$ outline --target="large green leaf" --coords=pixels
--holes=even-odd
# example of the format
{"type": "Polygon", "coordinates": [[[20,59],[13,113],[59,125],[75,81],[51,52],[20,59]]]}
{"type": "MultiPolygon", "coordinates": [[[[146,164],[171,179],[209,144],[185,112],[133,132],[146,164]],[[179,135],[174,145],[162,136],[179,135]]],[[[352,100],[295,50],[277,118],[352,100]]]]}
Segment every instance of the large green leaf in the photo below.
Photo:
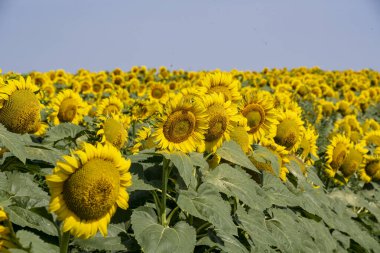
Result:
{"type": "Polygon", "coordinates": [[[133,211],[131,219],[134,232],[137,240],[144,252],[150,253],[168,253],[166,252],[180,253],[193,252],[195,247],[196,232],[194,228],[182,221],[178,223],[173,227],[164,226],[157,223],[157,217],[153,209],[146,207],[139,207],[133,211]]]}
{"type": "Polygon", "coordinates": [[[7,206],[9,207],[5,207],[5,210],[9,215],[11,222],[18,225],[22,227],[28,227],[36,229],[45,233],[49,235],[56,236],[58,235],[57,230],[54,223],[42,216],[30,210],[17,206],[7,206]]]}
{"type": "Polygon", "coordinates": [[[205,176],[204,181],[208,183],[213,187],[216,187],[219,191],[224,193],[229,196],[233,196],[239,199],[252,208],[256,209],[263,210],[271,206],[271,205],[267,200],[266,196],[259,195],[258,192],[262,192],[258,184],[254,181],[251,178],[246,172],[239,168],[234,168],[226,164],[221,164],[205,176]]]}
{"type": "Polygon", "coordinates": [[[231,252],[238,253],[247,253],[249,252],[245,246],[235,237],[232,235],[221,230],[216,230],[217,234],[217,236],[221,238],[223,241],[223,245],[220,245],[220,247],[223,251],[227,253],[231,252]]]}
{"type": "Polygon", "coordinates": [[[259,171],[252,163],[237,143],[233,141],[226,141],[228,142],[224,142],[222,146],[218,149],[217,148],[216,154],[220,156],[222,158],[228,161],[246,168],[259,173],[259,171]]]}
{"type": "Polygon", "coordinates": [[[257,161],[261,163],[266,163],[270,164],[273,171],[276,176],[279,176],[280,170],[281,162],[278,156],[274,155],[273,151],[272,151],[265,147],[258,145],[254,145],[254,150],[252,154],[252,157],[257,161]]]}
{"type": "Polygon", "coordinates": [[[5,147],[9,149],[9,151],[21,161],[25,164],[26,160],[26,154],[25,145],[21,138],[20,139],[21,135],[15,133],[9,132],[1,123],[0,126],[0,145],[5,147]]]}
{"type": "MultiPolygon", "coordinates": [[[[59,248],[56,246],[48,243],[44,241],[39,237],[33,233],[25,230],[21,230],[16,233],[16,235],[19,240],[19,241],[24,248],[29,249],[29,253],[55,253],[59,251],[59,248]]],[[[12,251],[10,252],[14,252],[16,251],[12,251]]]]}
{"type": "Polygon", "coordinates": [[[176,152],[168,153],[163,153],[166,159],[172,161],[174,165],[177,169],[180,175],[188,188],[189,184],[190,186],[191,181],[194,176],[195,172],[192,161],[189,156],[183,153],[184,152],[174,151],[176,152]]]}
{"type": "Polygon", "coordinates": [[[70,123],[62,123],[58,125],[53,127],[52,127],[47,131],[46,136],[48,136],[44,139],[44,143],[54,143],[63,140],[67,138],[74,138],[82,131],[86,129],[81,126],[80,126],[70,123]]]}
{"type": "Polygon", "coordinates": [[[236,227],[234,224],[230,215],[230,207],[228,203],[222,199],[218,191],[216,191],[215,187],[210,186],[210,184],[204,183],[199,187],[197,192],[190,188],[189,190],[180,190],[179,193],[177,203],[182,210],[185,211],[194,216],[207,221],[214,225],[217,228],[231,234],[236,235],[237,231],[236,227]]]}

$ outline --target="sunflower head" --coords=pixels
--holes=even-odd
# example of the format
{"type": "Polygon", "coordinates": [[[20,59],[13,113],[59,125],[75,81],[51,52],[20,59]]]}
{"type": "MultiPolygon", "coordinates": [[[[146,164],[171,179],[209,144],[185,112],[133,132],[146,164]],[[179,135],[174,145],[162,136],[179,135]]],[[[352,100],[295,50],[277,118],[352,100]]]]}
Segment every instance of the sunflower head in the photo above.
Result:
{"type": "Polygon", "coordinates": [[[337,134],[332,138],[331,143],[327,146],[326,151],[326,167],[325,171],[328,177],[329,177],[333,178],[338,170],[340,169],[344,162],[352,146],[350,139],[343,135],[339,134],[337,134]]]}
{"type": "Polygon", "coordinates": [[[103,99],[100,103],[97,110],[97,115],[103,115],[120,114],[124,108],[123,102],[117,97],[115,96],[111,96],[111,97],[103,99]]]}
{"type": "Polygon", "coordinates": [[[179,95],[170,101],[160,121],[156,126],[156,130],[153,135],[157,142],[159,148],[171,151],[176,150],[188,153],[187,152],[195,151],[196,147],[203,144],[204,134],[207,128],[207,115],[204,107],[201,102],[196,101],[193,103],[189,103],[183,100],[181,95],[179,95]]]}
{"type": "Polygon", "coordinates": [[[237,103],[241,100],[241,96],[239,91],[240,87],[240,85],[239,81],[233,78],[232,74],[218,71],[215,71],[217,72],[207,74],[203,80],[202,81],[202,86],[206,88],[208,94],[216,93],[220,93],[224,95],[226,101],[232,101],[233,103],[237,103]]]}
{"type": "Polygon", "coordinates": [[[31,82],[31,78],[29,77],[25,80],[21,75],[18,80],[14,79],[10,79],[6,85],[0,86],[0,121],[9,131],[17,133],[31,133],[35,131],[40,121],[40,113],[41,105],[35,93],[38,91],[38,87],[31,82]]]}
{"type": "Polygon", "coordinates": [[[380,156],[376,154],[377,155],[366,155],[365,157],[365,161],[362,165],[359,171],[359,173],[361,180],[365,182],[378,181],[380,180],[380,156]]]}
{"type": "Polygon", "coordinates": [[[126,129],[129,129],[130,119],[127,115],[111,114],[113,115],[101,116],[99,117],[100,123],[99,125],[100,127],[99,131],[96,133],[102,137],[102,143],[106,142],[110,143],[117,148],[120,149],[124,146],[126,142],[128,137],[128,133],[126,129]]]}
{"type": "Polygon", "coordinates": [[[142,150],[146,149],[155,148],[156,146],[154,139],[152,135],[152,129],[148,127],[143,127],[136,133],[137,138],[135,138],[135,144],[132,148],[131,150],[133,154],[135,154],[142,150]]]}
{"type": "Polygon", "coordinates": [[[288,150],[293,151],[297,149],[301,141],[302,137],[304,131],[303,122],[298,114],[293,111],[287,110],[278,116],[279,122],[277,126],[277,130],[276,134],[274,138],[275,142],[280,145],[285,147],[288,150]]]}
{"type": "Polygon", "coordinates": [[[90,144],[84,143],[82,149],[74,151],[69,155],[63,157],[62,161],[58,161],[52,175],[45,177],[50,190],[51,198],[49,210],[56,213],[59,220],[63,221],[62,231],[69,232],[76,237],[87,238],[95,235],[98,230],[105,236],[107,235],[107,226],[116,210],[118,206],[124,209],[128,208],[128,195],[125,188],[131,185],[131,175],[128,171],[131,163],[130,160],[125,160],[117,149],[110,144],[94,146],[90,144]]]}
{"type": "Polygon", "coordinates": [[[314,163],[314,159],[318,158],[318,148],[316,144],[318,137],[318,135],[315,130],[311,125],[309,125],[304,132],[299,146],[298,149],[300,157],[307,163],[305,164],[311,165],[314,163]]]}
{"type": "Polygon", "coordinates": [[[246,154],[251,153],[252,149],[251,145],[253,144],[253,140],[252,136],[248,132],[250,129],[247,124],[247,120],[245,117],[241,116],[236,119],[236,121],[232,122],[233,127],[231,132],[230,133],[231,140],[232,140],[239,144],[242,149],[246,154]]]}
{"type": "Polygon", "coordinates": [[[355,146],[351,147],[349,151],[340,168],[340,170],[342,173],[345,179],[347,180],[361,167],[364,160],[364,157],[368,151],[368,150],[364,148],[364,143],[360,143],[362,144],[356,144],[355,146]]]}

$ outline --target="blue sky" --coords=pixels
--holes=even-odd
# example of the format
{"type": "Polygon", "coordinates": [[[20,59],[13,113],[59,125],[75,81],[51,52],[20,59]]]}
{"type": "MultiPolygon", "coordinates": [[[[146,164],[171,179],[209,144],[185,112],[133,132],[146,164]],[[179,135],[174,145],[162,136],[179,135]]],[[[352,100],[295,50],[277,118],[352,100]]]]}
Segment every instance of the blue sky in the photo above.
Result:
{"type": "Polygon", "coordinates": [[[276,67],[319,66],[324,69],[354,69],[371,68],[380,71],[380,0],[286,0],[238,1],[215,0],[129,1],[115,0],[111,1],[79,0],[54,1],[44,0],[0,0],[0,67],[5,71],[27,72],[32,70],[45,71],[61,68],[74,73],[78,68],[85,68],[92,71],[109,70],[119,67],[125,70],[135,65],[144,65],[151,67],[167,66],[173,69],[201,70],[218,68],[228,70],[235,68],[243,70],[260,70],[266,67],[276,67]]]}

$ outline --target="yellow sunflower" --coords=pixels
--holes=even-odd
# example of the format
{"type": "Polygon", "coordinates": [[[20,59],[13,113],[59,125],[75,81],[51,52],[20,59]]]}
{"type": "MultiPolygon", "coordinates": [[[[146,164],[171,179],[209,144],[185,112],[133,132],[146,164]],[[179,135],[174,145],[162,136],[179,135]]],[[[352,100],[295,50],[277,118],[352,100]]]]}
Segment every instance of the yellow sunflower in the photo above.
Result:
{"type": "Polygon", "coordinates": [[[124,108],[123,102],[120,99],[115,96],[111,96],[111,97],[103,99],[100,103],[97,110],[97,115],[103,115],[118,114],[122,113],[122,112],[124,108]]]}
{"type": "Polygon", "coordinates": [[[153,100],[158,100],[160,103],[165,104],[168,100],[169,99],[167,86],[162,83],[152,82],[150,84],[149,82],[148,94],[150,99],[153,100]]]}
{"type": "Polygon", "coordinates": [[[364,133],[366,133],[370,131],[373,131],[380,130],[380,126],[379,122],[375,121],[377,120],[371,119],[366,119],[364,123],[362,125],[362,129],[364,133]]]}
{"type": "Polygon", "coordinates": [[[101,142],[103,143],[107,142],[110,143],[117,148],[120,149],[124,146],[128,138],[128,134],[127,130],[129,127],[131,121],[129,117],[125,115],[115,114],[109,115],[99,116],[100,123],[99,126],[100,128],[96,134],[101,136],[101,142]]]}
{"type": "Polygon", "coordinates": [[[53,111],[49,116],[49,120],[53,122],[54,125],[57,125],[63,122],[70,122],[74,124],[79,124],[82,120],[83,117],[87,110],[87,105],[82,99],[79,94],[69,89],[65,89],[58,94],[51,102],[50,108],[51,107],[53,111]]]}
{"type": "Polygon", "coordinates": [[[0,86],[0,123],[4,125],[9,131],[23,134],[36,132],[40,123],[40,115],[41,105],[35,93],[38,91],[38,87],[31,82],[31,78],[29,77],[25,80],[21,75],[18,80],[14,79],[8,80],[6,85],[0,86]]]}
{"type": "Polygon", "coordinates": [[[351,149],[353,146],[350,140],[350,139],[343,135],[339,134],[337,134],[332,138],[331,143],[327,146],[326,151],[326,166],[325,171],[326,175],[330,178],[333,178],[338,170],[340,169],[344,162],[351,149]]]}
{"type": "Polygon", "coordinates": [[[3,224],[3,222],[8,220],[8,217],[6,213],[2,208],[0,205],[0,252],[9,253],[10,253],[9,249],[16,248],[18,247],[12,242],[9,226],[8,228],[6,225],[6,223],[3,224]]]}
{"type": "Polygon", "coordinates": [[[149,127],[143,127],[137,132],[135,140],[135,144],[132,148],[131,151],[134,155],[135,154],[142,150],[156,147],[153,136],[152,135],[152,129],[149,127]]]}
{"type": "Polygon", "coordinates": [[[123,158],[119,150],[109,144],[104,145],[98,144],[96,147],[85,142],[82,149],[73,151],[71,155],[64,156],[62,161],[58,161],[52,175],[46,176],[46,181],[49,187],[51,196],[49,210],[56,214],[59,220],[63,221],[62,232],[70,232],[74,237],[87,238],[94,236],[99,229],[103,236],[107,236],[107,227],[118,206],[124,209],[128,209],[128,202],[129,196],[125,188],[131,186],[131,175],[129,172],[131,161],[123,158]]]}
{"type": "Polygon", "coordinates": [[[259,142],[262,137],[271,138],[275,137],[276,131],[276,127],[279,122],[277,121],[276,116],[276,111],[274,108],[273,100],[267,98],[269,96],[265,96],[260,93],[250,93],[246,95],[242,106],[241,113],[247,120],[248,127],[250,127],[249,133],[251,134],[254,142],[259,142]]]}
{"type": "Polygon", "coordinates": [[[224,141],[230,140],[230,134],[233,128],[232,121],[236,120],[237,112],[237,107],[230,102],[232,101],[226,101],[223,95],[219,93],[214,93],[203,98],[203,104],[207,111],[209,122],[208,129],[205,135],[205,139],[204,146],[203,145],[198,148],[199,153],[205,151],[214,153],[218,147],[220,147],[224,141]]]}
{"type": "Polygon", "coordinates": [[[375,130],[377,131],[370,131],[365,134],[363,140],[365,142],[366,146],[369,146],[380,147],[380,130],[375,130]]]}
{"type": "Polygon", "coordinates": [[[314,162],[318,157],[318,148],[316,144],[318,137],[318,135],[315,130],[311,125],[309,125],[304,132],[299,146],[298,149],[300,153],[298,154],[307,165],[311,165],[315,163],[314,162]]]}
{"type": "Polygon", "coordinates": [[[214,72],[216,73],[211,73],[207,74],[201,82],[203,87],[207,88],[207,92],[208,94],[217,93],[222,93],[227,101],[231,101],[234,103],[238,103],[241,99],[241,95],[239,91],[240,87],[240,82],[237,80],[233,78],[232,74],[218,71],[214,72]]]}
{"type": "Polygon", "coordinates": [[[253,139],[252,135],[247,132],[251,129],[248,126],[246,117],[241,116],[236,119],[236,121],[232,122],[233,128],[231,132],[230,133],[231,140],[232,140],[239,144],[242,149],[244,153],[249,154],[252,150],[253,139]]]}
{"type": "Polygon", "coordinates": [[[344,183],[348,182],[349,178],[363,165],[365,155],[369,151],[364,147],[364,143],[360,143],[355,145],[351,147],[347,155],[339,169],[341,171],[345,181],[344,183]]]}
{"type": "Polygon", "coordinates": [[[286,110],[286,111],[279,114],[278,117],[279,124],[277,126],[277,131],[274,140],[278,145],[284,146],[287,150],[292,151],[297,151],[298,147],[301,142],[304,130],[303,122],[300,116],[295,112],[290,110],[286,110]]]}
{"type": "Polygon", "coordinates": [[[364,162],[359,170],[359,175],[361,180],[367,183],[371,182],[372,181],[379,181],[380,179],[380,156],[377,154],[373,155],[366,155],[365,158],[365,162],[364,162]]]}
{"type": "Polygon", "coordinates": [[[185,153],[195,151],[198,146],[203,145],[204,135],[206,132],[208,124],[206,111],[203,105],[198,101],[191,103],[184,101],[180,95],[178,95],[169,102],[163,115],[160,119],[156,126],[156,130],[153,135],[157,142],[159,148],[170,151],[177,150],[181,151],[185,153]]]}

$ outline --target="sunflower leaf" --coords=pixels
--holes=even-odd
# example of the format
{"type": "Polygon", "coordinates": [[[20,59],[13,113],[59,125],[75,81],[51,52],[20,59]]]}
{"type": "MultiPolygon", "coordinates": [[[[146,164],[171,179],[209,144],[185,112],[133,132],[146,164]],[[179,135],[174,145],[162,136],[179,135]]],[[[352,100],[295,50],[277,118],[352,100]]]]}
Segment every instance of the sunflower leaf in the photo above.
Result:
{"type": "Polygon", "coordinates": [[[19,134],[13,133],[9,131],[1,124],[0,125],[0,144],[8,149],[15,156],[21,161],[25,164],[27,159],[26,154],[25,145],[23,141],[21,139],[19,134]]]}
{"type": "Polygon", "coordinates": [[[233,168],[227,164],[221,164],[205,176],[205,182],[209,183],[213,187],[217,188],[219,191],[224,193],[229,196],[233,196],[239,199],[252,208],[257,209],[263,210],[270,207],[270,203],[267,201],[266,197],[258,194],[261,190],[255,181],[251,179],[247,173],[241,169],[233,168]]]}
{"type": "Polygon", "coordinates": [[[146,207],[140,207],[134,210],[131,218],[132,222],[132,226],[137,240],[144,252],[151,253],[164,253],[168,252],[179,253],[193,252],[195,247],[196,237],[195,229],[183,221],[178,222],[174,227],[163,226],[157,222],[157,217],[153,209],[146,207]]]}
{"type": "Polygon", "coordinates": [[[47,133],[46,134],[47,137],[44,139],[44,143],[55,143],[65,139],[70,138],[74,139],[81,131],[85,130],[86,129],[81,126],[80,126],[70,123],[62,123],[49,129],[47,133]]]}
{"type": "Polygon", "coordinates": [[[254,145],[254,151],[252,155],[253,158],[257,161],[261,163],[269,163],[275,175],[278,177],[280,173],[281,162],[278,157],[274,155],[272,151],[265,147],[258,145],[254,145]]]}
{"type": "Polygon", "coordinates": [[[237,229],[232,220],[230,213],[230,207],[228,203],[222,199],[218,191],[216,191],[214,187],[210,186],[210,184],[204,183],[198,188],[197,192],[192,189],[186,190],[180,190],[177,202],[178,206],[183,210],[194,216],[207,221],[214,225],[217,228],[225,231],[228,233],[235,235],[237,234],[237,229]]]}
{"type": "Polygon", "coordinates": [[[233,141],[228,141],[223,143],[222,147],[219,148],[216,152],[216,154],[220,156],[222,158],[228,161],[246,168],[256,172],[260,173],[259,171],[252,163],[244,153],[240,146],[235,142],[233,141]]]}
{"type": "Polygon", "coordinates": [[[173,152],[171,153],[163,153],[164,157],[168,159],[173,162],[174,165],[177,169],[180,175],[185,183],[187,187],[189,186],[193,177],[194,171],[194,169],[192,161],[189,156],[181,152],[173,152]]]}
{"type": "Polygon", "coordinates": [[[47,243],[44,241],[38,236],[31,232],[25,230],[21,230],[16,233],[16,237],[20,240],[19,241],[24,248],[29,248],[28,252],[33,253],[54,253],[59,251],[59,249],[57,246],[47,243]]]}

